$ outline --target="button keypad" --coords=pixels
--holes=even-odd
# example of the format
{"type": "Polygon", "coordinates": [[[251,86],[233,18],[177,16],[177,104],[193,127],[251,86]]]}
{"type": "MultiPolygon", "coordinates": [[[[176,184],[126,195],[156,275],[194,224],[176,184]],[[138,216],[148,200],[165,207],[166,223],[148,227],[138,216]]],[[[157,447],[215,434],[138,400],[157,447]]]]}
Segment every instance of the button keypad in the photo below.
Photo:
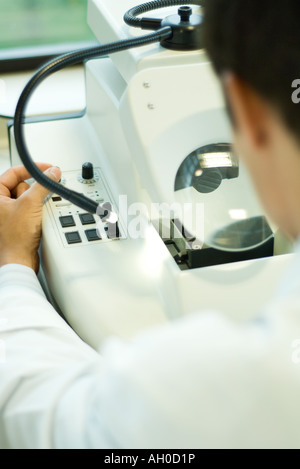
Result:
{"type": "Polygon", "coordinates": [[[99,213],[95,215],[85,212],[71,203],[56,194],[52,194],[49,198],[46,206],[57,228],[59,236],[66,248],[87,245],[96,245],[120,239],[124,239],[120,227],[120,222],[111,224],[108,215],[110,210],[115,211],[115,204],[104,179],[100,168],[95,168],[95,177],[87,184],[83,184],[78,176],[80,171],[63,172],[62,184],[77,192],[81,193],[87,197],[92,199],[100,205],[99,209],[99,213]]]}

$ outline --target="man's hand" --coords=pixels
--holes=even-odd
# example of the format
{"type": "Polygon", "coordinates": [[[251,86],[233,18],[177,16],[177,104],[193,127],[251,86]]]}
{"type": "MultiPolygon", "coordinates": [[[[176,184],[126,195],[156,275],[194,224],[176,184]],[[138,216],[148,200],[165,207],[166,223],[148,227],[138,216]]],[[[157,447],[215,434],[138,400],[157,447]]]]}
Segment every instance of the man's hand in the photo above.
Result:
{"type": "MultiPolygon", "coordinates": [[[[7,264],[19,264],[27,266],[31,268],[37,273],[39,268],[39,263],[38,250],[40,242],[42,222],[42,212],[44,199],[48,195],[49,191],[40,185],[35,183],[30,187],[25,181],[31,177],[24,167],[20,166],[11,169],[4,173],[0,178],[0,267],[7,264]]],[[[58,168],[54,168],[47,164],[38,164],[38,166],[51,180],[60,181],[61,173],[58,168]]]]}

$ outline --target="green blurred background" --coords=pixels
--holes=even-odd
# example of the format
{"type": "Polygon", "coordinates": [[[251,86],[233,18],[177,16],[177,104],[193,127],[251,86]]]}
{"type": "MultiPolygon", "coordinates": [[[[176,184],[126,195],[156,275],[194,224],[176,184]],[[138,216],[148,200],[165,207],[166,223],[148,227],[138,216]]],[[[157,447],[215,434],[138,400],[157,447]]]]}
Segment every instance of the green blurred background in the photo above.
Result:
{"type": "Polygon", "coordinates": [[[34,46],[63,43],[75,42],[96,39],[87,24],[87,0],[0,0],[0,49],[34,46]]]}

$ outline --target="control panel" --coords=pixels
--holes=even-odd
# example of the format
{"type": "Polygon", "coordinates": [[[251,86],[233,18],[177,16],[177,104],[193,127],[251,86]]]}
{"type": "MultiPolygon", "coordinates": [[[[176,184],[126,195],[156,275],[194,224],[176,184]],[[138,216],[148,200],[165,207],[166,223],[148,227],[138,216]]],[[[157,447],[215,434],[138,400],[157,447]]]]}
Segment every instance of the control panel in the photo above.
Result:
{"type": "Polygon", "coordinates": [[[125,232],[118,214],[117,207],[100,168],[94,168],[92,163],[87,162],[83,164],[81,170],[65,172],[63,173],[61,183],[72,190],[79,192],[95,201],[99,204],[99,212],[95,215],[85,212],[68,201],[55,194],[50,195],[46,203],[46,208],[55,226],[61,240],[65,248],[113,241],[125,239],[125,232]]]}

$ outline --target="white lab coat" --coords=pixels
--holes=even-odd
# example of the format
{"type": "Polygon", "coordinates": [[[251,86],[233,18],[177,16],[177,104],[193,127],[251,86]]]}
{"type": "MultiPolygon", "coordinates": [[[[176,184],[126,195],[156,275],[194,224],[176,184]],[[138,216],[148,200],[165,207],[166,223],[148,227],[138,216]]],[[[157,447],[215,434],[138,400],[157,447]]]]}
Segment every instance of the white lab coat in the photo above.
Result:
{"type": "Polygon", "coordinates": [[[226,318],[220,312],[202,311],[178,321],[142,333],[133,343],[126,343],[112,337],[99,353],[83,343],[58,315],[47,301],[33,271],[25,267],[13,265],[2,267],[0,273],[0,448],[65,448],[143,449],[250,448],[300,448],[300,248],[276,297],[257,316],[257,320],[244,324],[238,324],[226,318]]]}

